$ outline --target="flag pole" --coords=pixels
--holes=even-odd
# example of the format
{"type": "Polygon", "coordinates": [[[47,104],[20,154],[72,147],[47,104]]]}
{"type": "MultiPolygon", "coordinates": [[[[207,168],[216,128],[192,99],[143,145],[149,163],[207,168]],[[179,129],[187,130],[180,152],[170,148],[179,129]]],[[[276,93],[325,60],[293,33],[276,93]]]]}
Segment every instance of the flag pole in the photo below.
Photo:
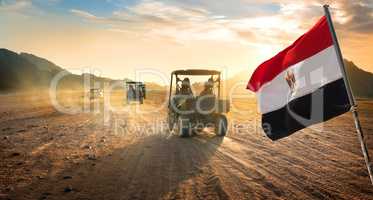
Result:
{"type": "Polygon", "coordinates": [[[353,116],[355,124],[362,151],[364,156],[365,162],[372,185],[373,185],[373,176],[369,154],[365,141],[363,132],[358,115],[357,106],[357,104],[353,95],[351,86],[348,78],[347,77],[346,69],[344,64],[342,55],[333,24],[329,10],[329,5],[323,5],[328,24],[332,37],[339,64],[340,67],[342,72],[344,81],[346,88],[350,104],[351,104],[351,109],[353,116]]]}

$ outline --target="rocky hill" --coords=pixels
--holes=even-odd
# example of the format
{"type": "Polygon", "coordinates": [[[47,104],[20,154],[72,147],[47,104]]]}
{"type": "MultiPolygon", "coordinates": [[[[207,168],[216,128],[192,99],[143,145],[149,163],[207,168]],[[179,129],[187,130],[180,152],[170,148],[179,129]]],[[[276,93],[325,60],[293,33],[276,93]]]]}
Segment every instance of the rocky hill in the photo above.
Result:
{"type": "Polygon", "coordinates": [[[0,91],[4,92],[11,91],[25,90],[45,88],[45,89],[49,87],[52,79],[60,72],[65,72],[67,73],[58,84],[58,89],[81,89],[83,86],[84,77],[89,76],[91,83],[99,81],[102,86],[104,82],[109,83],[116,81],[111,79],[99,77],[89,74],[77,75],[73,74],[45,59],[28,53],[18,53],[5,49],[0,49],[0,91]]]}

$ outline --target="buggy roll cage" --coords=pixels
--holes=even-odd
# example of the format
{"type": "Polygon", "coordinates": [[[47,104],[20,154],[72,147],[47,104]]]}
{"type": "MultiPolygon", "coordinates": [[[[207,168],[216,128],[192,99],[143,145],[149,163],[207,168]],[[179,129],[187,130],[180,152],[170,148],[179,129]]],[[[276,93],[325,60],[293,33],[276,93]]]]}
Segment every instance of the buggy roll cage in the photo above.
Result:
{"type": "Polygon", "coordinates": [[[128,81],[125,83],[129,85],[130,84],[141,85],[145,85],[145,84],[141,82],[132,81],[128,81]]]}
{"type": "Polygon", "coordinates": [[[140,87],[145,89],[145,84],[142,82],[131,81],[127,81],[126,83],[126,87],[128,90],[129,85],[135,85],[136,87],[140,87]]]}
{"type": "Polygon", "coordinates": [[[178,87],[177,83],[181,81],[181,79],[177,76],[181,75],[181,76],[185,75],[198,76],[206,76],[210,75],[213,79],[213,76],[217,75],[219,77],[215,80],[213,80],[214,84],[216,81],[218,84],[218,98],[220,99],[221,94],[220,90],[221,82],[221,72],[216,70],[209,70],[195,69],[192,69],[188,70],[177,70],[172,72],[171,75],[171,82],[169,92],[169,101],[168,105],[170,108],[171,99],[173,84],[173,78],[175,75],[176,79],[176,87],[178,87]]]}

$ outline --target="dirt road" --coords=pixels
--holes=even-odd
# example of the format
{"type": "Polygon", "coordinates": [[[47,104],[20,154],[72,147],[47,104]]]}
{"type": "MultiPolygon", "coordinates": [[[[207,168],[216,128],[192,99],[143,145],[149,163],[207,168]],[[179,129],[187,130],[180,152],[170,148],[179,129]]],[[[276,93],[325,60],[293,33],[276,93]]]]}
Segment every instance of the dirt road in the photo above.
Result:
{"type": "MultiPolygon", "coordinates": [[[[163,129],[166,113],[164,109],[156,112],[152,112],[160,107],[157,103],[147,102],[141,108],[146,113],[135,113],[135,104],[123,112],[109,113],[109,121],[104,114],[83,113],[71,115],[58,112],[49,104],[38,98],[25,100],[14,96],[3,96],[0,100],[0,199],[183,199],[373,199],[373,188],[370,184],[350,115],[347,114],[325,123],[322,132],[320,126],[304,130],[290,137],[277,142],[271,142],[256,127],[258,120],[254,101],[237,101],[233,106],[242,112],[233,112],[229,114],[230,129],[228,135],[222,139],[207,131],[191,138],[180,138],[163,129]]],[[[373,102],[362,102],[362,121],[367,133],[372,131],[373,102]]]]}

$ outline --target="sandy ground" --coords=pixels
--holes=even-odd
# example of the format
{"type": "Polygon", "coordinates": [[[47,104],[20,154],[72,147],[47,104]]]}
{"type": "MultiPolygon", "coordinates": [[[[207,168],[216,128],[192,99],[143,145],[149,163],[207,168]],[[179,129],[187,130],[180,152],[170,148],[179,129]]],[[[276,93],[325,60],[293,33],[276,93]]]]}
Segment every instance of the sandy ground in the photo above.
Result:
{"type": "MultiPolygon", "coordinates": [[[[141,106],[134,105],[123,107],[121,112],[64,114],[56,110],[42,94],[22,94],[0,96],[0,199],[165,199],[373,199],[373,188],[370,184],[350,113],[318,126],[303,130],[288,138],[275,142],[269,141],[257,127],[260,123],[254,100],[238,100],[232,103],[232,111],[228,115],[230,126],[228,135],[222,139],[207,131],[191,138],[181,138],[171,134],[162,126],[165,122],[166,112],[161,105],[163,98],[156,95],[141,106]]],[[[373,128],[373,102],[361,101],[361,117],[365,132],[369,135],[373,128]]],[[[370,138],[367,143],[373,148],[373,142],[370,138]]],[[[121,105],[121,98],[117,98],[117,105],[121,105]]],[[[75,100],[65,100],[70,103],[75,100]]]]}

